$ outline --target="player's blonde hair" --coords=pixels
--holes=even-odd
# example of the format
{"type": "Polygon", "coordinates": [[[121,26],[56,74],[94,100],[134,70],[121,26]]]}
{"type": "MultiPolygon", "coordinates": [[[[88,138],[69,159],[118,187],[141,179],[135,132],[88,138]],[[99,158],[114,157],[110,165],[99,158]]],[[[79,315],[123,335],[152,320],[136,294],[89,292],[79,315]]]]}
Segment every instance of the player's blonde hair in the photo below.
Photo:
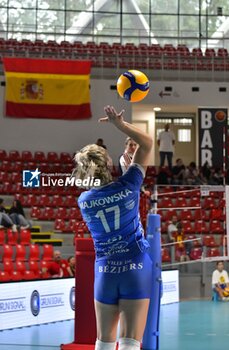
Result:
{"type": "Polygon", "coordinates": [[[76,153],[74,159],[76,163],[76,167],[73,173],[76,178],[82,180],[82,181],[87,178],[92,178],[100,180],[101,185],[104,185],[112,181],[112,177],[108,165],[109,160],[107,150],[95,144],[89,144],[76,153]]]}

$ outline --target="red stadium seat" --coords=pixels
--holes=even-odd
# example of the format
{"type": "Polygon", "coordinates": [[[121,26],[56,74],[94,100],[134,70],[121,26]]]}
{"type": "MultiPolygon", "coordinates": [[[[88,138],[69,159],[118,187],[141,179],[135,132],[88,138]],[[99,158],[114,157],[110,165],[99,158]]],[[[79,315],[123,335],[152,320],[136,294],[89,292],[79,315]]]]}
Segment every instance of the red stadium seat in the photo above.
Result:
{"type": "Polygon", "coordinates": [[[20,232],[20,244],[23,245],[30,245],[31,243],[31,233],[29,229],[21,229],[20,232]]]}
{"type": "Polygon", "coordinates": [[[177,197],[175,201],[175,206],[179,208],[180,207],[187,207],[187,203],[186,198],[178,197],[177,197]]]}
{"type": "Polygon", "coordinates": [[[39,245],[35,244],[31,244],[29,247],[29,261],[39,261],[40,259],[40,252],[39,245]]]}
{"type": "Polygon", "coordinates": [[[194,229],[195,233],[200,233],[198,234],[205,233],[209,233],[209,229],[208,229],[205,221],[201,220],[197,220],[196,222],[195,220],[194,229]]]}
{"type": "Polygon", "coordinates": [[[0,271],[0,282],[6,282],[10,281],[10,276],[8,272],[4,271],[0,271]]]}
{"type": "Polygon", "coordinates": [[[213,235],[205,235],[207,236],[203,236],[203,245],[207,247],[217,247],[218,245],[215,240],[213,235]]]}
{"type": "Polygon", "coordinates": [[[7,236],[8,242],[6,242],[10,245],[16,245],[18,242],[18,232],[13,232],[12,229],[7,229],[7,236]]]}
{"type": "Polygon", "coordinates": [[[46,161],[46,160],[44,152],[40,151],[36,151],[34,154],[34,162],[36,162],[41,163],[46,161]]]}
{"type": "Polygon", "coordinates": [[[69,163],[73,163],[73,158],[69,153],[65,152],[61,152],[60,155],[60,163],[65,164],[69,163]]]}
{"type": "Polygon", "coordinates": [[[0,152],[0,161],[3,161],[7,159],[7,155],[6,151],[1,149],[0,152]]]}
{"type": "Polygon", "coordinates": [[[190,256],[191,260],[198,260],[202,258],[202,249],[200,247],[196,247],[197,248],[193,248],[191,251],[190,256]]]}
{"type": "Polygon", "coordinates": [[[50,197],[48,195],[44,194],[42,194],[39,198],[38,203],[39,207],[45,207],[50,206],[51,200],[50,202],[50,197]]]}
{"type": "Polygon", "coordinates": [[[183,220],[182,222],[182,226],[185,233],[186,234],[192,233],[195,232],[194,228],[189,220],[183,220]]]}
{"type": "Polygon", "coordinates": [[[22,274],[18,271],[13,271],[10,276],[10,279],[13,281],[21,281],[23,278],[22,274]]]}
{"type": "Polygon", "coordinates": [[[63,205],[63,197],[59,195],[54,195],[52,198],[52,199],[51,203],[50,203],[52,207],[62,207],[63,205]]]}
{"type": "Polygon", "coordinates": [[[0,183],[10,182],[11,178],[11,174],[7,172],[3,171],[0,171],[0,183]]]}
{"type": "Polygon", "coordinates": [[[55,220],[56,216],[54,209],[51,207],[45,207],[47,208],[43,209],[43,211],[39,219],[47,221],[50,221],[55,220]]]}
{"type": "Polygon", "coordinates": [[[0,229],[0,245],[3,245],[5,242],[5,230],[1,228],[0,229]]]}
{"type": "Polygon", "coordinates": [[[54,230],[57,232],[64,232],[65,230],[65,224],[66,226],[64,219],[56,219],[55,222],[54,226],[54,230]]]}
{"type": "Polygon", "coordinates": [[[68,216],[67,210],[64,206],[64,208],[60,207],[57,209],[56,218],[56,219],[60,219],[64,220],[68,219],[69,215],[68,216]]]}
{"type": "Polygon", "coordinates": [[[189,206],[192,207],[201,207],[200,198],[198,197],[191,197],[190,200],[189,206]]]}
{"type": "Polygon", "coordinates": [[[29,271],[32,271],[34,273],[35,277],[36,278],[40,278],[40,271],[41,273],[38,261],[29,260],[29,271]]]}
{"type": "Polygon", "coordinates": [[[49,261],[53,260],[53,247],[52,245],[44,244],[43,247],[43,253],[42,260],[45,261],[49,261]]]}
{"type": "Polygon", "coordinates": [[[202,202],[202,207],[205,209],[211,209],[216,207],[216,204],[214,198],[208,197],[206,197],[202,202]]]}
{"type": "Polygon", "coordinates": [[[3,271],[7,272],[7,273],[11,274],[14,269],[14,266],[12,261],[4,261],[3,264],[3,271]]]}
{"type": "Polygon", "coordinates": [[[38,198],[36,194],[29,193],[31,194],[27,194],[25,197],[25,199],[24,206],[27,207],[36,206],[38,204],[38,200],[39,196],[38,198]]]}
{"type": "Polygon", "coordinates": [[[48,152],[47,154],[47,158],[46,158],[48,163],[57,163],[59,162],[59,158],[57,153],[55,152],[48,152]]]}
{"type": "Polygon", "coordinates": [[[26,270],[23,275],[23,279],[26,280],[34,280],[40,277],[38,275],[37,277],[33,271],[26,270]]]}
{"type": "Polygon", "coordinates": [[[222,234],[224,233],[224,229],[221,222],[217,220],[212,220],[210,223],[210,230],[211,234],[222,234]]]}
{"type": "Polygon", "coordinates": [[[12,246],[8,244],[4,244],[3,247],[3,253],[2,258],[3,262],[8,261],[12,261],[13,259],[13,250],[12,246]]]}
{"type": "Polygon", "coordinates": [[[24,262],[22,261],[16,261],[15,263],[16,271],[19,271],[23,276],[26,270],[26,266],[24,262]]]}
{"type": "Polygon", "coordinates": [[[191,221],[192,219],[192,214],[191,210],[185,209],[183,210],[181,210],[180,217],[181,221],[186,220],[187,220],[191,221]]]}
{"type": "Polygon", "coordinates": [[[31,152],[29,151],[22,151],[21,160],[24,162],[32,162],[33,158],[33,156],[31,152]]]}
{"type": "Polygon", "coordinates": [[[21,160],[20,154],[17,150],[13,150],[9,152],[8,156],[8,160],[12,162],[19,161],[21,160]]]}
{"type": "Polygon", "coordinates": [[[41,214],[41,209],[37,207],[32,207],[30,214],[32,219],[39,219],[39,218],[41,214]]]}
{"type": "Polygon", "coordinates": [[[65,200],[64,203],[63,203],[65,207],[70,207],[68,208],[72,207],[76,207],[77,206],[77,202],[75,197],[71,195],[67,195],[65,200]]]}
{"type": "Polygon", "coordinates": [[[10,162],[7,160],[3,160],[0,164],[0,171],[6,172],[10,172],[12,167],[10,162]]]}
{"type": "Polygon", "coordinates": [[[167,197],[162,197],[162,199],[159,198],[158,205],[159,208],[172,208],[173,206],[173,204],[171,198],[167,197]]]}
{"type": "Polygon", "coordinates": [[[80,221],[82,220],[82,216],[79,208],[78,207],[74,207],[70,209],[69,218],[69,219],[73,219],[76,220],[76,219],[80,221]]]}
{"type": "Polygon", "coordinates": [[[161,248],[161,252],[162,260],[163,264],[165,262],[171,262],[171,258],[169,252],[167,248],[161,248]]]}
{"type": "Polygon", "coordinates": [[[19,244],[17,245],[16,246],[16,255],[15,260],[18,261],[25,261],[26,259],[26,249],[24,245],[19,244]]]}
{"type": "Polygon", "coordinates": [[[207,251],[207,252],[206,256],[209,257],[214,257],[221,256],[220,250],[217,248],[209,248],[207,251]]]}

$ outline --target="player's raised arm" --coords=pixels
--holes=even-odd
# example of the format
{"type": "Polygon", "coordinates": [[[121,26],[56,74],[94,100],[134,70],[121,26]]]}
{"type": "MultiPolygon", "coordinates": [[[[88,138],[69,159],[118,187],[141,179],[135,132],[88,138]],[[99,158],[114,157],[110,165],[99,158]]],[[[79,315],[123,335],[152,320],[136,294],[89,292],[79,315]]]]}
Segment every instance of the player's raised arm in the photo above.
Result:
{"type": "Polygon", "coordinates": [[[137,163],[145,167],[150,164],[150,155],[153,143],[152,139],[149,135],[128,122],[124,121],[123,116],[124,111],[123,110],[119,113],[117,113],[113,106],[106,106],[104,109],[105,113],[105,117],[99,119],[100,122],[110,122],[113,124],[122,132],[133,139],[138,145],[132,160],[132,163],[137,163]]]}

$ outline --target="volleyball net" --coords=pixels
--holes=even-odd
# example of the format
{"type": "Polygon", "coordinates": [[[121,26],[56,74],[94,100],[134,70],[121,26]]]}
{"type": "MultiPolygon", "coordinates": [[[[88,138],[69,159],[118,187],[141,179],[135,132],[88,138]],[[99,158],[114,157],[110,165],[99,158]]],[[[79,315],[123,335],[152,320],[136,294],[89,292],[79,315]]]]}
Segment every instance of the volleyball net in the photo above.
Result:
{"type": "Polygon", "coordinates": [[[228,251],[229,253],[229,186],[168,186],[156,185],[151,197],[152,207],[151,212],[161,215],[161,235],[162,257],[162,267],[166,268],[190,262],[194,263],[208,261],[229,260],[228,251]]]}

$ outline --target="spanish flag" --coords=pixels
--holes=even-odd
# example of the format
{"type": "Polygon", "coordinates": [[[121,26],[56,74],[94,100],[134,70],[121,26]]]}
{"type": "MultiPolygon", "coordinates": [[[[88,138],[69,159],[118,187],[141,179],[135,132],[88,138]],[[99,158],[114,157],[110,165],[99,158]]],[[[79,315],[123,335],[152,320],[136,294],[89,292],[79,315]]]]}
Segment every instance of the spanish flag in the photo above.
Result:
{"type": "Polygon", "coordinates": [[[89,86],[91,61],[61,60],[54,60],[23,58],[3,58],[6,80],[6,116],[20,118],[40,118],[63,119],[86,119],[91,117],[89,86]]]}

